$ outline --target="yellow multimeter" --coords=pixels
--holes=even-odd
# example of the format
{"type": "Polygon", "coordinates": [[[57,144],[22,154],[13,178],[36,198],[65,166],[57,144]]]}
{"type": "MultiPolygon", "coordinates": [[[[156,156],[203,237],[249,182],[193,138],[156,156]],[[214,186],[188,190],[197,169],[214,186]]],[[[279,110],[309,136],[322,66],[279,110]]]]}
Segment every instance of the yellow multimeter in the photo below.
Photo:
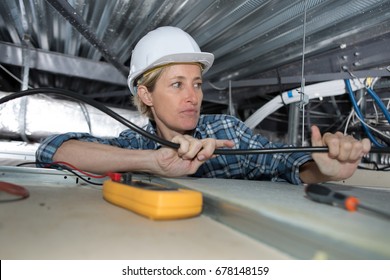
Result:
{"type": "Polygon", "coordinates": [[[147,217],[153,220],[164,220],[188,218],[201,214],[203,201],[201,192],[186,189],[166,187],[158,184],[140,181],[131,181],[128,183],[124,183],[111,180],[106,180],[103,185],[103,195],[104,199],[114,204],[132,211],[136,213],[147,217]]]}

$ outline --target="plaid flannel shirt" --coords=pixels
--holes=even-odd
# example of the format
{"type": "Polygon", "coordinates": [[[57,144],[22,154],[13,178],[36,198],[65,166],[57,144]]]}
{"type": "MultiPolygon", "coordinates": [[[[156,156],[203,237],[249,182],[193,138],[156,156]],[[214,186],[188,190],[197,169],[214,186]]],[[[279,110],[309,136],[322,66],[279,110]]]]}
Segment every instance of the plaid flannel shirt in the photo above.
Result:
{"type": "MultiPolygon", "coordinates": [[[[309,153],[277,153],[275,154],[224,155],[219,155],[206,161],[193,176],[197,177],[212,178],[224,178],[279,181],[286,181],[295,184],[302,184],[299,175],[299,167],[306,162],[312,159],[309,153]]],[[[193,137],[200,139],[208,138],[223,139],[229,139],[235,141],[235,149],[254,149],[284,147],[287,145],[269,142],[265,137],[258,134],[254,134],[243,122],[234,117],[226,115],[201,115],[198,124],[193,133],[193,137]]],[[[59,146],[64,142],[71,139],[76,139],[81,141],[102,143],[128,149],[159,149],[161,145],[129,129],[124,131],[117,138],[98,138],[86,133],[68,133],[49,137],[42,142],[36,153],[37,161],[47,163],[52,162],[52,158],[59,146]]],[[[153,123],[150,122],[143,128],[150,133],[157,134],[153,123]]]]}

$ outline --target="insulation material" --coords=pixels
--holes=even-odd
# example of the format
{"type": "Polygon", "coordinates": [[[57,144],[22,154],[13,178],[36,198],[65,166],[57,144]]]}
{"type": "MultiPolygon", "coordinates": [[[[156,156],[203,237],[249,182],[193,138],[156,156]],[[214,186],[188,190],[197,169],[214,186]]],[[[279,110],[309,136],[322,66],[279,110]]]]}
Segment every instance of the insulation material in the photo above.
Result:
{"type": "Polygon", "coordinates": [[[4,141],[0,140],[0,166],[11,166],[16,165],[27,162],[33,162],[36,160],[35,153],[40,144],[36,143],[29,143],[18,141],[4,141]]]}
{"type": "MultiPolygon", "coordinates": [[[[43,95],[36,95],[15,99],[0,105],[0,139],[25,138],[38,141],[52,134],[59,134],[69,132],[86,132],[98,137],[114,137],[127,128],[116,120],[97,109],[91,106],[71,101],[53,98],[43,95]]],[[[110,108],[117,113],[127,119],[139,126],[146,124],[147,118],[143,117],[136,111],[122,109],[110,108]]],[[[6,93],[0,93],[0,98],[6,95],[6,93]]]]}

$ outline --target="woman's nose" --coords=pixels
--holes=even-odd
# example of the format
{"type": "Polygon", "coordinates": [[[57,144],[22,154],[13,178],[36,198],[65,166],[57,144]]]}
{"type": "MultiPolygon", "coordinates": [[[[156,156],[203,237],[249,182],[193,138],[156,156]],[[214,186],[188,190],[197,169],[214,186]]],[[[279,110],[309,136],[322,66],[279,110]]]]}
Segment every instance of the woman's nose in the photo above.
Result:
{"type": "Polygon", "coordinates": [[[199,89],[192,87],[194,86],[190,86],[187,88],[186,95],[187,101],[192,103],[193,104],[197,104],[199,101],[199,89]]]}

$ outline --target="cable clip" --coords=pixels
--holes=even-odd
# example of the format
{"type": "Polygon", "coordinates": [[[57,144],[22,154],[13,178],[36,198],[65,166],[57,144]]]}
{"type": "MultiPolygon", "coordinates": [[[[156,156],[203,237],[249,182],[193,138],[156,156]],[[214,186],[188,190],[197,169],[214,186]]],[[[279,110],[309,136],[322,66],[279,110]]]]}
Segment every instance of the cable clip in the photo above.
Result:
{"type": "Polygon", "coordinates": [[[298,91],[298,92],[300,95],[299,107],[302,111],[304,108],[304,106],[308,104],[310,99],[308,95],[306,94],[305,93],[304,87],[305,85],[305,80],[303,76],[302,78],[301,87],[298,91]]]}
{"type": "Polygon", "coordinates": [[[298,92],[302,95],[301,96],[299,103],[299,108],[302,109],[309,103],[309,96],[303,92],[298,92]]]}

